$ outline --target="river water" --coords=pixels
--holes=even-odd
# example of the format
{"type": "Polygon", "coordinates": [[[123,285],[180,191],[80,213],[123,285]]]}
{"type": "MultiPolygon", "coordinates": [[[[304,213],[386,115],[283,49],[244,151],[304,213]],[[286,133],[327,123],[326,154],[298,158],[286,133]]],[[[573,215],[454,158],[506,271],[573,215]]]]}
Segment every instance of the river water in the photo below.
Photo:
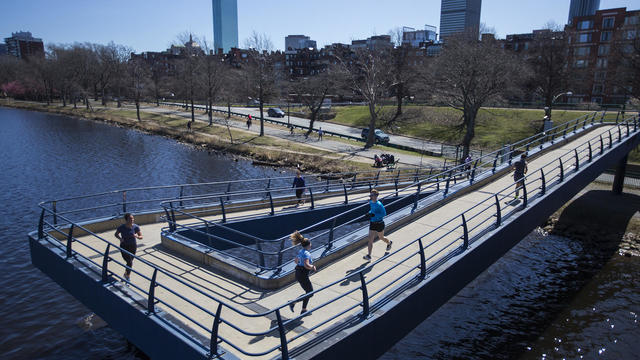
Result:
{"type": "MultiPolygon", "coordinates": [[[[0,249],[0,359],[137,359],[145,356],[127,345],[125,339],[108,326],[92,327],[91,312],[31,264],[26,233],[37,228],[38,201],[123,188],[273,176],[279,175],[270,168],[252,166],[249,162],[207,153],[165,138],[79,119],[11,109],[0,108],[0,133],[3,155],[0,159],[0,201],[4,214],[0,219],[0,235],[3,245],[0,249]]],[[[640,311],[640,259],[600,251],[578,241],[534,232],[386,353],[383,359],[410,358],[437,359],[515,359],[573,358],[634,359],[640,352],[640,332],[637,315],[640,311]]]]}

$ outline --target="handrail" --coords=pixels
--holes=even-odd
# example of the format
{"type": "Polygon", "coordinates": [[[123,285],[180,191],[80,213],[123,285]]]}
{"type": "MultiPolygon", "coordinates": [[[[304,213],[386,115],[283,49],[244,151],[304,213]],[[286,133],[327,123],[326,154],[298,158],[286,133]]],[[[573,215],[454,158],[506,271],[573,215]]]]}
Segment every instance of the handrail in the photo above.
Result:
{"type": "MultiPolygon", "coordinates": [[[[412,272],[419,270],[416,274],[416,279],[420,279],[434,270],[433,265],[424,269],[426,262],[439,264],[445,259],[464,252],[464,243],[459,235],[459,229],[464,224],[459,224],[430,242],[426,247],[422,247],[422,240],[429,237],[444,226],[460,219],[460,215],[468,214],[466,223],[475,221],[479,214],[485,214],[488,222],[485,229],[492,228],[496,225],[491,220],[495,215],[492,209],[499,195],[505,194],[502,199],[514,192],[509,190],[516,182],[509,184],[472,207],[444,222],[439,226],[394,250],[391,255],[397,254],[410,246],[419,248],[399,262],[390,266],[396,266],[424,253],[424,249],[434,246],[445,239],[445,245],[435,250],[429,258],[420,257],[420,264],[408,264],[410,269],[383,286],[385,290],[412,272]],[[482,204],[484,208],[476,213],[472,212],[481,208],[482,204]],[[446,240],[450,235],[454,238],[446,240]]],[[[618,132],[610,132],[611,138],[605,143],[600,136],[595,136],[567,151],[556,159],[543,165],[540,172],[536,171],[524,177],[525,187],[541,180],[547,174],[545,189],[530,187],[528,201],[523,207],[531,206],[563,182],[554,173],[565,163],[574,167],[575,172],[568,172],[564,177],[570,177],[589,166],[587,149],[588,145],[601,150],[608,144],[609,148],[605,151],[592,151],[593,158],[601,157],[615,146],[619,146],[623,138],[637,132],[637,117],[618,123],[618,132]],[[630,121],[634,121],[634,128],[620,126],[630,121]]],[[[167,286],[165,290],[214,319],[214,323],[220,321],[247,336],[262,336],[278,329],[283,342],[279,345],[260,353],[253,353],[241,348],[230,340],[217,334],[217,339],[247,356],[258,356],[268,354],[280,348],[283,357],[287,357],[286,345],[300,336],[287,338],[282,327],[303,316],[318,314],[318,310],[356,291],[365,290],[367,285],[375,281],[380,281],[381,276],[375,276],[365,281],[364,274],[384,260],[382,257],[365,267],[315,290],[311,294],[322,292],[355,276],[361,277],[361,287],[354,287],[342,292],[325,302],[309,309],[307,314],[298,316],[259,332],[244,330],[236,324],[224,319],[219,310],[215,313],[167,286]]],[[[108,252],[111,246],[121,251],[126,251],[104,239],[71,219],[56,213],[44,206],[40,206],[43,211],[39,226],[43,230],[38,233],[54,244],[62,244],[52,239],[48,234],[53,231],[58,232],[62,235],[67,235],[60,225],[50,223],[47,219],[56,215],[64,223],[86,232],[93,238],[100,240],[107,248],[104,255],[99,250],[70,235],[66,246],[71,246],[72,259],[80,258],[93,264],[99,269],[110,261],[98,262],[77,252],[72,244],[79,244],[90,248],[99,255],[103,255],[105,259],[119,263],[116,259],[111,257],[108,252]]],[[[258,313],[247,313],[237,308],[228,302],[206,292],[202,288],[174,275],[142,258],[135,256],[136,260],[154,270],[159,275],[166,276],[181,285],[189,288],[210,301],[219,304],[218,309],[226,308],[243,317],[251,318],[278,315],[280,310],[290,304],[293,300],[258,313]]],[[[177,312],[190,322],[201,328],[205,327],[200,321],[192,319],[182,311],[164,301],[165,294],[155,293],[155,300],[177,312]]],[[[479,226],[474,225],[468,228],[468,243],[473,244],[484,232],[477,230],[479,226]]],[[[377,303],[369,303],[371,298],[381,294],[381,290],[368,295],[359,306],[374,307],[377,303]]],[[[313,329],[326,324],[338,316],[330,316],[321,320],[313,329]]],[[[132,271],[148,281],[153,281],[133,267],[132,271]]],[[[519,210],[515,209],[502,216],[503,220],[512,216],[519,210]]],[[[356,305],[341,311],[340,316],[355,310],[356,305]]],[[[142,294],[151,295],[148,291],[133,284],[142,294]]],[[[164,286],[162,280],[156,280],[157,286],[164,286]]],[[[208,327],[205,331],[213,336],[213,331],[208,327]]],[[[208,350],[206,346],[200,343],[200,347],[208,350]]]]}

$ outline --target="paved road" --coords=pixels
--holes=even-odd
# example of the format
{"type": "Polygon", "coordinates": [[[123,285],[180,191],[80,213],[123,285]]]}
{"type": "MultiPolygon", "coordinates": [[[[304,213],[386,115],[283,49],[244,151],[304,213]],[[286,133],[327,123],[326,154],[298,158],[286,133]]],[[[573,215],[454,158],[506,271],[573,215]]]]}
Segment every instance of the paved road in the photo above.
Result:
{"type": "MultiPolygon", "coordinates": [[[[360,145],[355,145],[341,141],[331,140],[331,136],[325,136],[323,140],[319,141],[317,135],[314,134],[308,138],[304,137],[303,133],[298,131],[291,135],[288,129],[265,122],[265,135],[268,135],[285,139],[290,141],[294,141],[322,149],[327,150],[344,155],[350,160],[366,163],[373,163],[373,158],[374,154],[380,154],[381,150],[371,149],[366,149],[360,145]]],[[[395,158],[400,160],[400,165],[423,166],[428,166],[439,167],[443,165],[444,159],[425,156],[413,155],[391,151],[384,151],[387,153],[393,154],[395,158]]],[[[190,111],[185,111],[172,107],[141,106],[141,111],[175,115],[190,119],[190,111]]],[[[236,120],[230,119],[230,125],[235,128],[257,133],[259,132],[259,119],[254,119],[253,124],[249,130],[247,130],[245,121],[236,120]]],[[[199,111],[196,111],[196,121],[208,122],[208,116],[199,111]]],[[[341,127],[345,131],[357,131],[357,129],[339,125],[322,122],[323,131],[325,128],[325,124],[341,127]]],[[[214,113],[214,122],[223,125],[226,119],[214,113]]],[[[301,127],[304,120],[307,127],[309,120],[291,117],[292,122],[297,121],[301,127]]],[[[235,112],[242,113],[250,113],[254,116],[250,109],[245,109],[245,112],[234,109],[235,112]]]]}

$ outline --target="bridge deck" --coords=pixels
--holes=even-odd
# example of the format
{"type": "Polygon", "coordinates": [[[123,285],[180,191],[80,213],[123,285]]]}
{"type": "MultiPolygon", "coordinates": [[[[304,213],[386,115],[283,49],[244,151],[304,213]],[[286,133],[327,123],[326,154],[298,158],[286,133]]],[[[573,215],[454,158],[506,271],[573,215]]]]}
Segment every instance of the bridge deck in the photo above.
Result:
{"type": "MultiPolygon", "coordinates": [[[[223,300],[248,314],[258,314],[282,305],[304,293],[299,285],[295,283],[275,291],[267,291],[251,287],[224,276],[212,269],[195,264],[184,258],[170,252],[160,246],[160,230],[164,224],[156,223],[142,226],[144,238],[139,244],[137,256],[169,272],[194,288],[223,300]]],[[[424,239],[425,245],[440,234],[452,231],[449,241],[443,241],[427,248],[426,259],[437,253],[454,249],[461,244],[462,231],[459,226],[442,224],[514,183],[510,172],[471,192],[456,198],[387,236],[393,241],[394,250],[436,228],[438,233],[424,239]]],[[[317,294],[311,299],[310,308],[320,305],[351,290],[343,299],[289,324],[287,335],[289,339],[310,329],[314,330],[289,343],[290,349],[304,343],[329,326],[362,312],[362,296],[359,276],[355,275],[317,294]],[[334,321],[316,327],[327,319],[334,316],[334,321]]],[[[373,251],[373,261],[380,260],[366,274],[366,278],[381,277],[367,287],[372,302],[393,290],[393,286],[385,287],[404,274],[406,279],[418,273],[419,258],[415,253],[416,248],[410,247],[385,256],[384,245],[376,241],[373,251]],[[416,258],[407,261],[407,256],[416,258]]],[[[362,257],[367,251],[363,249],[333,262],[311,275],[311,281],[316,289],[333,283],[363,268],[368,264],[362,257]]],[[[245,335],[224,323],[220,327],[220,336],[232,342],[245,351],[260,352],[280,345],[279,332],[275,330],[265,336],[258,337],[245,335]]],[[[274,315],[249,318],[225,307],[221,313],[225,321],[235,324],[244,330],[257,332],[278,326],[274,315]]],[[[159,273],[158,281],[168,288],[193,300],[204,308],[214,312],[218,304],[185,284],[159,273]]],[[[158,287],[156,291],[157,298],[167,301],[174,299],[171,305],[199,322],[210,330],[213,317],[175,297],[166,288],[158,287]]],[[[537,171],[544,165],[565,154],[584,142],[585,136],[581,136],[570,142],[530,160],[528,164],[529,174],[537,171]]],[[[132,274],[132,284],[128,287],[113,285],[116,290],[124,292],[137,292],[136,287],[147,290],[150,282],[138,274],[132,274]]],[[[135,270],[150,278],[152,274],[152,268],[138,261],[133,263],[135,270]]],[[[80,238],[100,251],[105,251],[105,246],[94,238],[84,237],[80,238]]],[[[586,135],[590,139],[606,132],[613,126],[601,126],[586,135]]],[[[298,315],[301,305],[297,304],[295,313],[291,313],[288,308],[281,309],[283,319],[290,319],[298,315]]],[[[111,231],[98,234],[113,244],[118,244],[111,231]]],[[[235,356],[244,357],[242,353],[223,343],[221,347],[235,356]]],[[[159,308],[181,319],[181,315],[161,302],[159,308]]],[[[116,274],[122,274],[123,268],[112,261],[108,268],[116,274]]],[[[77,246],[74,250],[95,258],[94,253],[77,246]]],[[[483,220],[479,219],[468,219],[468,226],[472,228],[483,220]]],[[[208,333],[202,328],[192,329],[208,338],[208,333]]],[[[280,356],[277,350],[263,358],[280,356]]],[[[506,210],[514,204],[503,203],[506,210]]],[[[117,251],[112,251],[113,256],[117,258],[117,251]]],[[[541,186],[534,183],[527,186],[541,186]]]]}

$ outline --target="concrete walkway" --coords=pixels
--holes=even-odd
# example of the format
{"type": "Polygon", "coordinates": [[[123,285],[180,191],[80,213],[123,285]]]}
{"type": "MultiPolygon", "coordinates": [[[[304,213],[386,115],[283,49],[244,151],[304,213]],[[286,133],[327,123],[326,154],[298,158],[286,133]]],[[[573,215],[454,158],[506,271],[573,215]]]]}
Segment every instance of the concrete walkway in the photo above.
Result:
{"type": "MultiPolygon", "coordinates": [[[[159,223],[141,226],[145,237],[136,254],[141,258],[167,272],[158,274],[158,282],[163,285],[156,289],[156,298],[162,301],[158,306],[184,323],[189,323],[192,330],[207,338],[214,318],[204,308],[214,313],[218,303],[207,296],[215,297],[238,310],[223,306],[222,315],[225,322],[220,326],[220,336],[225,341],[219,346],[241,358],[247,358],[239,349],[256,354],[281,345],[277,329],[260,336],[246,335],[237,329],[247,332],[262,332],[277,327],[274,313],[249,318],[280,306],[304,293],[299,285],[295,283],[275,291],[267,291],[249,286],[220,274],[216,270],[193,263],[160,245],[160,230],[163,225],[159,223]],[[181,313],[199,322],[202,327],[192,325],[181,313]],[[180,296],[186,297],[199,306],[185,302],[180,296]],[[231,342],[236,349],[224,342],[231,342]],[[171,308],[179,309],[180,313],[171,308]]],[[[484,186],[464,195],[455,198],[442,206],[388,235],[393,242],[393,252],[386,255],[383,243],[373,244],[373,265],[365,274],[371,304],[390,294],[398,283],[417,275],[420,258],[415,247],[400,248],[436,229],[423,239],[427,258],[432,264],[443,254],[458,247],[461,241],[462,230],[457,222],[446,222],[459,217],[460,213],[500,193],[505,194],[512,189],[513,179],[509,173],[484,186]]],[[[362,295],[359,276],[348,276],[370,264],[362,258],[366,248],[339,259],[312,274],[311,281],[316,289],[327,286],[328,288],[316,294],[311,300],[309,309],[314,312],[287,324],[287,334],[290,349],[306,343],[334,324],[353,317],[361,312],[362,295]],[[340,300],[325,304],[337,298],[340,300]]],[[[557,159],[591,138],[610,130],[612,126],[602,126],[573,141],[533,159],[529,164],[529,173],[535,173],[544,165],[557,159]]],[[[138,293],[144,297],[153,269],[139,260],[134,263],[134,269],[141,273],[132,275],[132,284],[127,287],[116,285],[113,290],[125,293],[138,293]]],[[[84,237],[80,240],[103,252],[107,246],[97,238],[84,237]]],[[[299,316],[300,303],[293,313],[286,306],[280,310],[284,320],[299,316]]],[[[99,256],[88,249],[75,245],[75,250],[100,261],[99,256]]],[[[469,220],[468,226],[472,228],[487,220],[480,216],[469,220]]],[[[99,235],[110,243],[118,244],[110,231],[99,235]]],[[[124,271],[120,265],[110,262],[109,269],[118,275],[124,271]]],[[[257,358],[270,358],[279,356],[279,349],[271,353],[257,358]]],[[[505,205],[505,211],[516,206],[518,202],[505,205]]],[[[118,251],[112,251],[112,255],[119,261],[118,251]]]]}

